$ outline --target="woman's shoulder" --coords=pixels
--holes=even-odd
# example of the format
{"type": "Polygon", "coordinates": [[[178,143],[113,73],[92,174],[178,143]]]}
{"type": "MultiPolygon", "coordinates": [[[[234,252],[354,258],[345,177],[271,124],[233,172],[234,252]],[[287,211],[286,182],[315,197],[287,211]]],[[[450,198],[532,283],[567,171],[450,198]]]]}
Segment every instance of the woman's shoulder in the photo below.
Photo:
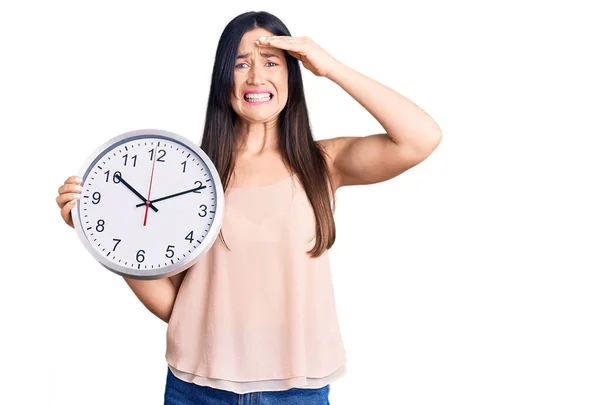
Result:
{"type": "Polygon", "coordinates": [[[333,164],[337,153],[337,147],[336,138],[330,138],[328,139],[322,139],[315,142],[319,145],[320,149],[324,152],[324,155],[329,173],[330,173],[333,179],[334,185],[334,190],[338,189],[338,184],[337,173],[333,164]]]}
{"type": "Polygon", "coordinates": [[[331,169],[331,164],[333,161],[335,157],[335,146],[334,139],[330,138],[331,139],[323,139],[315,141],[315,142],[324,153],[328,164],[331,169]]]}
{"type": "Polygon", "coordinates": [[[334,161],[337,155],[341,148],[343,148],[348,138],[349,137],[338,137],[332,138],[323,139],[315,141],[325,153],[330,161],[334,161]]]}

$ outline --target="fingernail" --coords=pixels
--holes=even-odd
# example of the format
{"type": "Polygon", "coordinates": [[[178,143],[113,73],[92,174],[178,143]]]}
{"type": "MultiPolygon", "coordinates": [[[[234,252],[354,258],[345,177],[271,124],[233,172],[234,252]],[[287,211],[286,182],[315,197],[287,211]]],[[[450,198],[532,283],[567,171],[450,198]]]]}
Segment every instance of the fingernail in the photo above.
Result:
{"type": "Polygon", "coordinates": [[[83,189],[83,187],[79,185],[76,185],[75,188],[75,190],[80,191],[84,190],[83,189]]]}
{"type": "Polygon", "coordinates": [[[80,199],[81,198],[81,194],[75,194],[75,199],[80,199]]]}
{"type": "Polygon", "coordinates": [[[266,36],[262,36],[258,38],[260,39],[258,40],[262,41],[265,41],[266,40],[266,36]]]}
{"type": "Polygon", "coordinates": [[[70,204],[74,204],[78,201],[75,199],[71,201],[70,200],[70,204]]]}

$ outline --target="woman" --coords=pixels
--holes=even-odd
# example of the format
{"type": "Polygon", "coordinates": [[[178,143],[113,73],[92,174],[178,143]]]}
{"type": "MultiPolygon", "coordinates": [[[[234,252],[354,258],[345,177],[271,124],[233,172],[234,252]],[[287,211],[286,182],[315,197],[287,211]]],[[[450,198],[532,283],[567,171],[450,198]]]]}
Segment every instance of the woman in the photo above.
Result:
{"type": "MultiPolygon", "coordinates": [[[[391,179],[424,160],[441,141],[441,129],[426,113],[398,93],[342,64],[307,37],[292,37],[288,29],[277,17],[265,12],[247,12],[233,19],[224,29],[217,48],[201,147],[215,164],[223,183],[226,197],[226,209],[219,240],[193,267],[173,277],[151,281],[124,279],[147,308],[168,324],[166,359],[168,363],[165,404],[236,404],[242,402],[264,404],[328,404],[329,384],[344,374],[346,358],[337,319],[330,274],[328,250],[335,241],[334,213],[336,189],[345,186],[377,183],[391,179]],[[374,116],[385,129],[387,133],[363,137],[342,137],[314,141],[309,123],[299,62],[314,74],[337,83],[374,116]]],[[[79,180],[72,175],[59,189],[57,200],[64,221],[72,227],[71,210],[80,193],[79,180]]]]}

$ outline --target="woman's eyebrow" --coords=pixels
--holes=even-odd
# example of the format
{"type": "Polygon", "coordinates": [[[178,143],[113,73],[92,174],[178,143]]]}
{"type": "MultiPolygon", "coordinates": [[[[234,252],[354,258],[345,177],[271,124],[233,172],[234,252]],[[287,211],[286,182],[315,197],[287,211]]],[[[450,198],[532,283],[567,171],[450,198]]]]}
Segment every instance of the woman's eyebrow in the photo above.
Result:
{"type": "MultiPolygon", "coordinates": [[[[272,57],[276,57],[279,58],[279,56],[275,54],[271,53],[265,53],[261,52],[260,55],[266,58],[272,57]]],[[[249,53],[245,53],[247,54],[239,55],[235,58],[237,59],[242,59],[246,58],[251,54],[249,53]]]]}

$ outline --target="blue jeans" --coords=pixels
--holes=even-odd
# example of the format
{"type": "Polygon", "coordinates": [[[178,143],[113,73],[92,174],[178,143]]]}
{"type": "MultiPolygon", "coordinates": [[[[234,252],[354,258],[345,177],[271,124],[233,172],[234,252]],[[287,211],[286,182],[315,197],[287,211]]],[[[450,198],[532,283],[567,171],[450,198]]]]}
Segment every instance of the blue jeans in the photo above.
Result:
{"type": "Polygon", "coordinates": [[[187,382],[179,379],[168,368],[164,398],[164,405],[330,405],[328,398],[330,389],[329,385],[319,388],[293,388],[282,391],[264,391],[242,394],[187,382]]]}

